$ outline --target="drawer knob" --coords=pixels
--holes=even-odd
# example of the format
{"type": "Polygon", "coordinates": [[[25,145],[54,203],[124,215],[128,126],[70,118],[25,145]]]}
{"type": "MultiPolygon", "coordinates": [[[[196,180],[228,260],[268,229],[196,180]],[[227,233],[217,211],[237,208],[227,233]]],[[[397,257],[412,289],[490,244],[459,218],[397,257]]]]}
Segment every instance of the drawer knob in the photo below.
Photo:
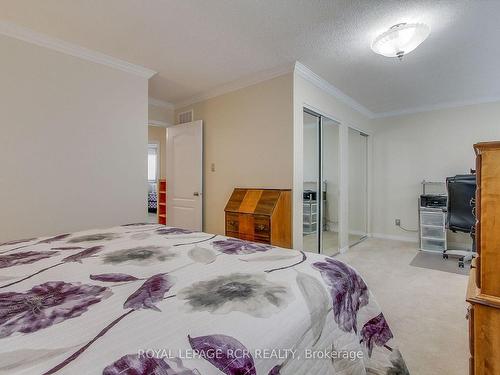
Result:
{"type": "Polygon", "coordinates": [[[258,230],[262,231],[266,229],[266,226],[262,224],[261,224],[257,226],[258,230]]]}

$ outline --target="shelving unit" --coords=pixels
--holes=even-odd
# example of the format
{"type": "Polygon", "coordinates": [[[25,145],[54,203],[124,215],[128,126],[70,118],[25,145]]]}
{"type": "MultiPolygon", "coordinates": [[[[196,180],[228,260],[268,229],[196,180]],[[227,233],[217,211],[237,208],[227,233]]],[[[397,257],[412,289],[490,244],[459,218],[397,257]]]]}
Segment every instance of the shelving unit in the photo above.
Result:
{"type": "MultiPolygon", "coordinates": [[[[421,200],[419,198],[419,237],[420,249],[426,251],[440,252],[441,253],[447,249],[446,216],[445,208],[446,204],[442,206],[425,206],[421,204],[421,200]]],[[[445,196],[446,186],[444,182],[438,181],[429,181],[423,180],[421,183],[423,197],[427,194],[445,196]]]]}
{"type": "Polygon", "coordinates": [[[445,212],[440,208],[420,207],[419,211],[420,221],[420,246],[421,250],[429,251],[442,252],[447,249],[446,222],[445,212]]]}
{"type": "Polygon", "coordinates": [[[308,234],[315,233],[317,229],[317,200],[303,200],[303,234],[308,234]]]}
{"type": "Polygon", "coordinates": [[[158,185],[158,196],[157,203],[158,223],[161,224],[166,225],[167,215],[166,205],[167,197],[167,187],[166,180],[164,179],[160,179],[158,185]]]}

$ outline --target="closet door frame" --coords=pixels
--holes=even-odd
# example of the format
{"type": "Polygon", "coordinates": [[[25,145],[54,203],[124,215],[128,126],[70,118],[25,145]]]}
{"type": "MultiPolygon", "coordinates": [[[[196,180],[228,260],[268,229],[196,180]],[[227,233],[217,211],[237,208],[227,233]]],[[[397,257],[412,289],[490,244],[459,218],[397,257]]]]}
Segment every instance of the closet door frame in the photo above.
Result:
{"type": "MultiPolygon", "coordinates": [[[[338,171],[339,186],[340,188],[342,179],[340,171],[342,167],[341,164],[341,123],[332,118],[316,112],[306,107],[303,107],[303,113],[306,113],[317,118],[318,120],[316,132],[316,146],[318,161],[318,169],[317,173],[318,179],[316,182],[316,196],[318,208],[317,215],[317,252],[322,255],[323,251],[323,234],[325,222],[323,212],[325,208],[323,198],[323,146],[323,140],[324,126],[338,126],[339,140],[337,147],[338,159],[338,171]],[[335,124],[328,125],[324,124],[324,118],[326,118],[335,124]]],[[[333,255],[339,253],[341,249],[341,207],[340,206],[336,208],[339,219],[338,232],[338,243],[336,251],[333,255]]],[[[342,201],[339,193],[339,203],[342,201]]]]}

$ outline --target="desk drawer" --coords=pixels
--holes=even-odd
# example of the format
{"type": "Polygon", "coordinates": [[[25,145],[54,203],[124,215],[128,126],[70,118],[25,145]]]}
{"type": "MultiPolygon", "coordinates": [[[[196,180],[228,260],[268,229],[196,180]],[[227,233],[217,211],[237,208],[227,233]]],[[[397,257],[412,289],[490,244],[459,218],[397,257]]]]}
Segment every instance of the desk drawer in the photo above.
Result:
{"type": "Polygon", "coordinates": [[[226,232],[238,232],[239,230],[239,216],[238,214],[230,213],[226,213],[226,232]]]}
{"type": "Polygon", "coordinates": [[[258,215],[254,216],[254,233],[256,237],[265,238],[269,238],[270,236],[270,222],[269,217],[265,216],[256,216],[258,215]]]}

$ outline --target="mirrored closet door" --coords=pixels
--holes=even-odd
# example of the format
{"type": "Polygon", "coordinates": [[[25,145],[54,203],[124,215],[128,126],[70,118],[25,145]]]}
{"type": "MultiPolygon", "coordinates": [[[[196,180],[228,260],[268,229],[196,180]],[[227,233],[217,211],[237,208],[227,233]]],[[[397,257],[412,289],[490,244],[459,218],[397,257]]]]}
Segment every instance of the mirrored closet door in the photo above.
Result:
{"type": "Polygon", "coordinates": [[[339,126],[336,122],[311,111],[304,109],[303,130],[303,250],[329,255],[333,255],[339,251],[339,235],[338,231],[339,217],[339,126]]]}
{"type": "Polygon", "coordinates": [[[367,166],[368,146],[368,136],[357,130],[350,128],[348,130],[348,148],[349,152],[348,159],[349,163],[348,200],[348,214],[349,246],[353,245],[367,237],[367,220],[368,214],[367,209],[368,205],[367,202],[368,198],[367,193],[367,174],[368,170],[367,166]]]}

